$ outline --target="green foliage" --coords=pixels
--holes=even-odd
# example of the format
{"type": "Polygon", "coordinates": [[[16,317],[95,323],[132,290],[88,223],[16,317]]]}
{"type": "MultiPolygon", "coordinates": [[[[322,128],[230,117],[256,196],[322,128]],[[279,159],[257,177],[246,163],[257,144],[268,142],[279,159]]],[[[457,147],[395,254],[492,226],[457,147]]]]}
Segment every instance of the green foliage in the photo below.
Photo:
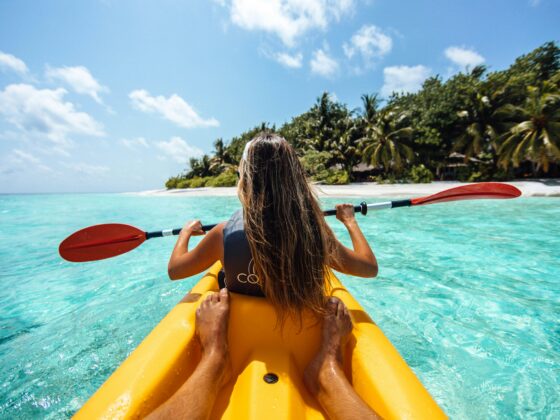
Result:
{"type": "Polygon", "coordinates": [[[166,181],[165,186],[168,189],[178,188],[177,185],[180,180],[180,178],[178,177],[171,177],[166,181]]]}
{"type": "Polygon", "coordinates": [[[238,178],[236,173],[232,171],[227,171],[229,172],[224,172],[215,177],[211,178],[206,182],[206,186],[211,187],[231,187],[237,185],[238,178]]]}
{"type": "Polygon", "coordinates": [[[469,182],[475,182],[498,181],[508,181],[514,179],[512,168],[506,169],[499,167],[496,169],[492,167],[485,165],[487,166],[480,166],[479,170],[473,171],[470,175],[467,180],[469,182]]]}
{"type": "Polygon", "coordinates": [[[445,81],[439,76],[428,78],[417,93],[391,95],[383,105],[376,93],[362,95],[362,109],[351,110],[327,92],[322,93],[309,109],[278,128],[263,122],[227,142],[220,138],[216,140],[212,154],[190,159],[186,173],[168,179],[166,188],[234,185],[237,181],[234,174],[246,143],[263,130],[277,132],[294,146],[310,179],[325,183],[346,183],[364,175],[353,170],[361,162],[368,163],[377,182],[427,182],[437,173],[463,181],[502,180],[520,176],[560,176],[560,50],[555,42],[548,42],[520,57],[506,70],[488,72],[483,65],[454,75],[445,81]],[[463,155],[464,163],[458,162],[463,155]]]}
{"type": "Polygon", "coordinates": [[[314,150],[310,150],[300,159],[307,173],[311,180],[322,183],[336,185],[348,184],[350,181],[350,176],[348,171],[344,169],[336,169],[327,167],[328,162],[332,161],[332,154],[326,151],[320,152],[314,150]]]}
{"type": "Polygon", "coordinates": [[[374,120],[365,124],[364,136],[360,140],[363,161],[375,166],[382,166],[386,172],[401,173],[404,167],[413,161],[414,157],[414,153],[410,143],[414,129],[407,125],[407,114],[401,111],[397,106],[391,107],[387,107],[375,115],[374,120]]]}
{"type": "Polygon", "coordinates": [[[231,155],[231,153],[225,145],[222,139],[220,138],[214,142],[214,156],[210,159],[210,163],[209,170],[214,173],[231,169],[234,165],[234,161],[231,155]]]}
{"type": "Polygon", "coordinates": [[[554,42],[547,42],[530,53],[517,58],[514,64],[510,67],[509,72],[512,74],[524,74],[527,85],[539,85],[550,78],[560,70],[560,50],[554,42]]]}
{"type": "Polygon", "coordinates": [[[434,177],[432,172],[422,164],[412,167],[409,173],[408,178],[412,183],[430,183],[433,181],[434,177]]]}
{"type": "Polygon", "coordinates": [[[189,180],[188,188],[199,188],[207,186],[207,182],[212,178],[210,177],[196,177],[189,180]]]}
{"type": "Polygon", "coordinates": [[[510,166],[518,167],[523,160],[530,160],[536,164],[536,168],[541,167],[545,173],[549,170],[550,164],[556,162],[560,159],[560,93],[545,82],[541,88],[530,87],[528,96],[523,106],[506,105],[499,109],[497,113],[504,121],[507,128],[501,138],[499,165],[506,169],[510,166]]]}
{"type": "Polygon", "coordinates": [[[302,163],[306,172],[311,179],[315,181],[322,181],[326,179],[329,175],[327,168],[327,163],[332,159],[332,155],[328,152],[320,152],[313,150],[309,150],[301,159],[302,163]]]}
{"type": "Polygon", "coordinates": [[[293,119],[279,130],[279,134],[286,138],[292,145],[304,153],[313,152],[330,152],[330,159],[324,164],[328,167],[339,164],[349,168],[360,160],[355,156],[355,141],[358,137],[351,134],[354,124],[351,113],[345,105],[334,100],[330,94],[324,92],[317,100],[310,110],[293,119]]]}
{"type": "Polygon", "coordinates": [[[177,183],[176,188],[197,188],[204,187],[206,186],[208,181],[212,179],[212,177],[200,177],[194,176],[196,177],[180,179],[177,183]]]}
{"type": "Polygon", "coordinates": [[[333,185],[342,185],[347,184],[350,182],[350,178],[348,172],[344,170],[328,170],[327,176],[326,176],[325,180],[324,180],[326,184],[333,185]]]}
{"type": "Polygon", "coordinates": [[[237,185],[237,176],[235,171],[230,170],[222,173],[216,176],[209,176],[203,177],[195,176],[188,178],[172,177],[166,182],[166,186],[168,189],[177,188],[190,188],[213,187],[229,187],[237,185]]]}
{"type": "Polygon", "coordinates": [[[189,161],[190,171],[186,174],[186,178],[205,177],[217,174],[218,173],[212,166],[211,158],[205,154],[199,159],[195,158],[191,158],[189,161]]]}
{"type": "Polygon", "coordinates": [[[371,181],[380,184],[394,184],[403,181],[397,179],[394,174],[390,173],[387,174],[379,175],[371,177],[371,181]]]}
{"type": "MultiPolygon", "coordinates": [[[[190,179],[182,179],[177,182],[175,188],[190,188],[190,182],[192,179],[192,178],[190,179]]],[[[198,179],[197,177],[196,179],[198,179]]]]}

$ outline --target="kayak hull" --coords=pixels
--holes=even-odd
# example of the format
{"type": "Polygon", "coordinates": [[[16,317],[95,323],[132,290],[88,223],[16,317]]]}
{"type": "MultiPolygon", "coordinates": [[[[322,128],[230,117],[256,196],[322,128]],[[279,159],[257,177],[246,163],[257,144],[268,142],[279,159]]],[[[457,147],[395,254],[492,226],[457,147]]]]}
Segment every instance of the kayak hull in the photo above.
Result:
{"type": "MultiPolygon", "coordinates": [[[[230,293],[229,345],[232,368],[231,380],[221,389],[210,418],[239,419],[253,419],[324,418],[324,414],[317,402],[309,393],[303,383],[303,371],[319,349],[321,337],[321,325],[311,316],[304,316],[302,324],[289,319],[281,330],[277,325],[274,309],[265,299],[230,293]]],[[[75,419],[108,418],[143,418],[170,397],[194,371],[200,359],[200,348],[195,335],[195,311],[205,296],[218,290],[217,276],[221,266],[217,262],[191,291],[155,328],[102,386],[75,415],[75,419]]],[[[385,419],[404,418],[432,419],[445,418],[444,414],[393,346],[350,293],[346,290],[334,275],[330,274],[330,293],[342,299],[350,311],[354,324],[353,331],[343,350],[343,366],[346,375],[359,395],[385,419]]]]}

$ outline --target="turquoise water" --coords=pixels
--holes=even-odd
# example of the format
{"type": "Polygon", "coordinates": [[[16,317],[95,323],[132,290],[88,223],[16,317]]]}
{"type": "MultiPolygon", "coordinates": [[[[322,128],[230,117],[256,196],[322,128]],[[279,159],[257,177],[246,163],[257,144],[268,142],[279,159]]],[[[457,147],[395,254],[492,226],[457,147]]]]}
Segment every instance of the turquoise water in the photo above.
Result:
{"type": "MultiPolygon", "coordinates": [[[[376,280],[340,277],[385,332],[443,409],[454,419],[517,418],[560,418],[560,257],[560,198],[532,198],[507,201],[471,201],[379,212],[358,219],[378,258],[381,272],[376,280]]],[[[118,221],[151,230],[181,226],[189,218],[202,218],[204,224],[226,219],[238,206],[237,198],[149,197],[118,195],[30,195],[0,197],[0,418],[66,418],[73,414],[201,276],[172,283],[166,276],[167,261],[175,240],[168,238],[150,240],[135,250],[118,258],[83,264],[70,264],[59,258],[57,248],[60,241],[75,230],[93,224],[118,221]]],[[[330,217],[329,222],[344,243],[350,243],[342,225],[330,217]]],[[[325,200],[325,208],[342,200],[325,200]]]]}

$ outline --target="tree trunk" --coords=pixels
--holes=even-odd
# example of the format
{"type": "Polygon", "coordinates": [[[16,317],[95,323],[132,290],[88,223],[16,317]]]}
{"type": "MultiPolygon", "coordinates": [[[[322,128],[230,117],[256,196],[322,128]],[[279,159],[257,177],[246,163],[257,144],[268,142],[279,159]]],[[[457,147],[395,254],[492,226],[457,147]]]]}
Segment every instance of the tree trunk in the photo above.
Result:
{"type": "Polygon", "coordinates": [[[536,178],[537,176],[538,167],[536,163],[532,159],[531,162],[532,172],[533,178],[536,178]]]}

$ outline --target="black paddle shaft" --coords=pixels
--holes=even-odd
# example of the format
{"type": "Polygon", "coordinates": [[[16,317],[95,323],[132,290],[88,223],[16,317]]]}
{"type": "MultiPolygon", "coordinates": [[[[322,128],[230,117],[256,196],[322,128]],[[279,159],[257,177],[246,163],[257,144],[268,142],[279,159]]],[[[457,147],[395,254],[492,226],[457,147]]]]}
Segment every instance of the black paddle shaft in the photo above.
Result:
{"type": "MultiPolygon", "coordinates": [[[[148,239],[167,236],[177,235],[181,232],[182,228],[175,228],[177,229],[163,230],[164,231],[145,232],[146,238],[147,239],[148,239]]],[[[216,226],[218,224],[213,224],[209,225],[203,225],[201,229],[205,232],[210,230],[216,226]]]]}
{"type": "MultiPolygon", "coordinates": [[[[359,212],[363,215],[366,215],[368,210],[367,204],[366,202],[362,202],[359,206],[354,206],[354,210],[355,212],[359,212]]],[[[327,210],[322,213],[326,216],[336,215],[337,211],[336,209],[331,209],[333,210],[327,210]]]]}
{"type": "MultiPolygon", "coordinates": [[[[182,228],[179,228],[166,230],[150,232],[145,232],[146,239],[168,236],[177,235],[181,232],[182,228]]],[[[368,206],[366,202],[362,202],[359,206],[354,206],[354,211],[359,212],[363,215],[366,215],[368,211],[368,206]]],[[[399,201],[392,201],[393,207],[397,207],[406,206],[410,205],[410,200],[401,200],[399,201]]],[[[336,215],[337,209],[333,209],[322,212],[326,216],[336,215]]],[[[202,230],[206,232],[213,228],[218,224],[213,224],[209,225],[203,225],[202,230]]]]}

